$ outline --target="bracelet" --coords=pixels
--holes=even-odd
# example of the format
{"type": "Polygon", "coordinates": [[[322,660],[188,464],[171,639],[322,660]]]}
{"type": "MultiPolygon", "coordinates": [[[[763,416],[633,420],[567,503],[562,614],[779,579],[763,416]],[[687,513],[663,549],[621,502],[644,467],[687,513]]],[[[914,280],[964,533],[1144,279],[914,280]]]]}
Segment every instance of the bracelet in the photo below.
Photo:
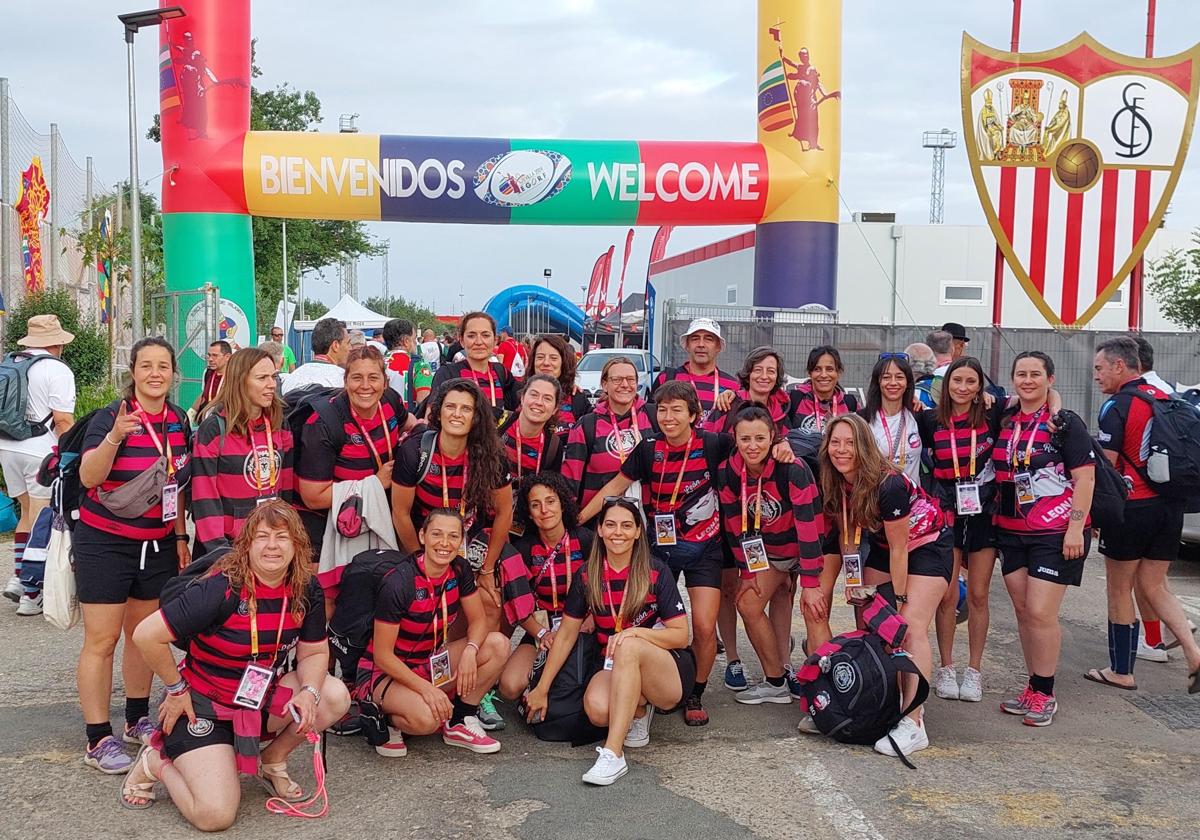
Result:
{"type": "Polygon", "coordinates": [[[468,641],[464,647],[473,647],[477,652],[480,652],[480,646],[473,641],[468,641]]]}
{"type": "Polygon", "coordinates": [[[119,447],[121,443],[120,439],[119,441],[114,441],[110,438],[109,433],[105,433],[105,441],[109,443],[110,445],[119,447]]]}
{"type": "Polygon", "coordinates": [[[185,679],[181,677],[179,681],[171,685],[165,686],[166,693],[170,696],[182,696],[190,689],[185,679]]]}
{"type": "Polygon", "coordinates": [[[301,687],[300,691],[308,692],[314,697],[315,703],[318,706],[322,698],[320,692],[312,686],[306,684],[301,687]]]}
{"type": "Polygon", "coordinates": [[[541,627],[536,637],[539,642],[543,638],[550,632],[548,628],[541,627]]]}
{"type": "Polygon", "coordinates": [[[182,534],[175,534],[175,539],[177,543],[185,543],[190,539],[188,534],[184,533],[182,534]]]}
{"type": "Polygon", "coordinates": [[[897,603],[902,604],[908,604],[908,599],[906,594],[901,594],[897,593],[895,596],[897,603]]]}

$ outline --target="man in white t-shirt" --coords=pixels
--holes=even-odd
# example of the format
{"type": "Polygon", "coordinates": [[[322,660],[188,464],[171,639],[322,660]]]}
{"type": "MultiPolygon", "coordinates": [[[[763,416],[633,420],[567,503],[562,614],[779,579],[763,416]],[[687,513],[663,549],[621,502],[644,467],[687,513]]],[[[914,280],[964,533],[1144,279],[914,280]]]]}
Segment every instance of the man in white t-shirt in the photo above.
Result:
{"type": "Polygon", "coordinates": [[[340,388],[344,386],[344,365],[350,349],[349,334],[345,323],[337,319],[327,318],[317,321],[312,332],[311,344],[314,355],[313,360],[300,366],[290,374],[283,377],[282,393],[285,395],[291,391],[315,385],[340,388]]]}
{"type": "Polygon", "coordinates": [[[26,418],[32,425],[42,426],[47,431],[24,440],[14,440],[0,437],[0,464],[8,494],[19,503],[21,514],[14,536],[14,574],[4,589],[4,596],[18,602],[17,615],[30,616],[41,614],[43,597],[39,586],[25,583],[20,579],[24,551],[30,531],[40,512],[50,503],[51,490],[37,482],[37,474],[44,458],[51,452],[59,437],[73,425],[76,396],[75,379],[70,367],[61,361],[62,350],[75,336],[63,329],[56,314],[32,316],[27,323],[27,335],[17,342],[26,350],[20,352],[32,356],[43,356],[54,361],[40,361],[27,367],[27,395],[26,418]]]}
{"type": "Polygon", "coordinates": [[[442,348],[436,338],[435,332],[431,329],[425,329],[422,335],[422,341],[419,346],[419,349],[426,362],[429,363],[431,371],[436,371],[440,365],[442,356],[442,348]]]}

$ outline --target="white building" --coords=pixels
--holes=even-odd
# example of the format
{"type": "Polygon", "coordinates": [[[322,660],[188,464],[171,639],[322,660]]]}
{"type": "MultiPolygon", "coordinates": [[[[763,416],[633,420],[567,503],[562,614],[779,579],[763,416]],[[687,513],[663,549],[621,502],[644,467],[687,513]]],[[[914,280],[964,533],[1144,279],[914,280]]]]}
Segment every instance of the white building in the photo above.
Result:
{"type": "MultiPolygon", "coordinates": [[[[987,226],[897,224],[849,222],[839,224],[837,307],[839,323],[935,325],[952,320],[971,327],[991,326],[995,241],[987,226]]],[[[753,304],[754,230],[664,259],[650,266],[650,279],[656,290],[656,323],[661,324],[667,302],[673,299],[680,303],[747,305],[753,304]]],[[[1006,265],[1003,289],[1003,325],[1007,327],[1047,327],[1046,323],[1006,265]]],[[[1127,282],[1089,323],[1087,329],[1123,330],[1128,326],[1127,282]]],[[[1144,255],[1149,264],[1171,249],[1185,249],[1192,244],[1187,231],[1159,229],[1144,255]]],[[[1144,296],[1143,329],[1147,331],[1175,331],[1179,329],[1161,315],[1156,299],[1147,292],[1144,296]]]]}

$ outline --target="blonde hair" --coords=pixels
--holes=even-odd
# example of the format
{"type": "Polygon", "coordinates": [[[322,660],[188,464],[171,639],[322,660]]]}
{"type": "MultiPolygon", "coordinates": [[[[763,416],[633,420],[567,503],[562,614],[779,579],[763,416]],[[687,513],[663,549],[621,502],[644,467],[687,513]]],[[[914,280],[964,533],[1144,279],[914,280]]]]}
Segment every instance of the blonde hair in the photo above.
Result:
{"type": "MultiPolygon", "coordinates": [[[[259,348],[246,348],[232,355],[227,364],[222,382],[211,410],[205,412],[206,417],[214,413],[223,413],[226,419],[227,434],[249,437],[250,422],[258,416],[258,408],[252,404],[246,393],[247,381],[254,367],[263,360],[273,361],[267,352],[259,348]]],[[[272,430],[280,430],[283,419],[283,403],[277,390],[272,404],[263,412],[272,430]]]]}

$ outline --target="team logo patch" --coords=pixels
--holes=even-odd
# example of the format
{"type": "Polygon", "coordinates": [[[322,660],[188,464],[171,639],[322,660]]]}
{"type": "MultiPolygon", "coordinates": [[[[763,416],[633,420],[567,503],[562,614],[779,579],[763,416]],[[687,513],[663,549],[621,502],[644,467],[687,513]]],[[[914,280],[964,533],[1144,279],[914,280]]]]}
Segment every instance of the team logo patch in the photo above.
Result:
{"type": "Polygon", "coordinates": [[[416,600],[423,600],[429,598],[429,591],[424,588],[419,588],[415,590],[414,596],[416,600]]]}
{"type": "Polygon", "coordinates": [[[431,463],[428,470],[428,475],[437,476],[441,474],[441,467],[436,463],[431,463]]]}
{"type": "Polygon", "coordinates": [[[848,662],[841,662],[834,666],[832,673],[832,678],[834,686],[839,692],[844,693],[848,691],[856,682],[856,676],[853,668],[848,662]]]}
{"type": "Polygon", "coordinates": [[[282,466],[282,453],[276,451],[272,459],[272,453],[264,446],[255,446],[254,450],[246,455],[243,465],[243,476],[248,486],[257,488],[269,486],[272,472],[272,465],[270,461],[274,460],[274,471],[277,475],[282,466]]]}
{"type": "Polygon", "coordinates": [[[755,491],[749,494],[747,501],[747,518],[753,521],[754,512],[757,506],[761,503],[761,516],[764,523],[772,523],[780,516],[782,509],[780,502],[771,497],[768,493],[764,492],[761,496],[755,491]]]}
{"type": "Polygon", "coordinates": [[[356,432],[349,435],[349,441],[356,446],[360,446],[364,444],[364,438],[360,433],[356,432]]]}
{"type": "Polygon", "coordinates": [[[245,598],[239,601],[237,609],[237,613],[241,616],[248,616],[248,602],[245,598]]]}
{"type": "Polygon", "coordinates": [[[203,718],[196,718],[196,721],[187,723],[187,732],[194,737],[204,737],[208,735],[214,730],[214,724],[210,720],[203,718]]]}
{"type": "MultiPolygon", "coordinates": [[[[636,438],[632,429],[618,430],[614,429],[605,439],[606,452],[613,457],[619,458],[630,453],[636,445],[636,438]]],[[[660,460],[656,455],[656,460],[660,460]]]]}
{"type": "Polygon", "coordinates": [[[830,702],[830,696],[825,692],[820,692],[813,698],[812,705],[816,711],[821,711],[828,707],[830,702]]]}

